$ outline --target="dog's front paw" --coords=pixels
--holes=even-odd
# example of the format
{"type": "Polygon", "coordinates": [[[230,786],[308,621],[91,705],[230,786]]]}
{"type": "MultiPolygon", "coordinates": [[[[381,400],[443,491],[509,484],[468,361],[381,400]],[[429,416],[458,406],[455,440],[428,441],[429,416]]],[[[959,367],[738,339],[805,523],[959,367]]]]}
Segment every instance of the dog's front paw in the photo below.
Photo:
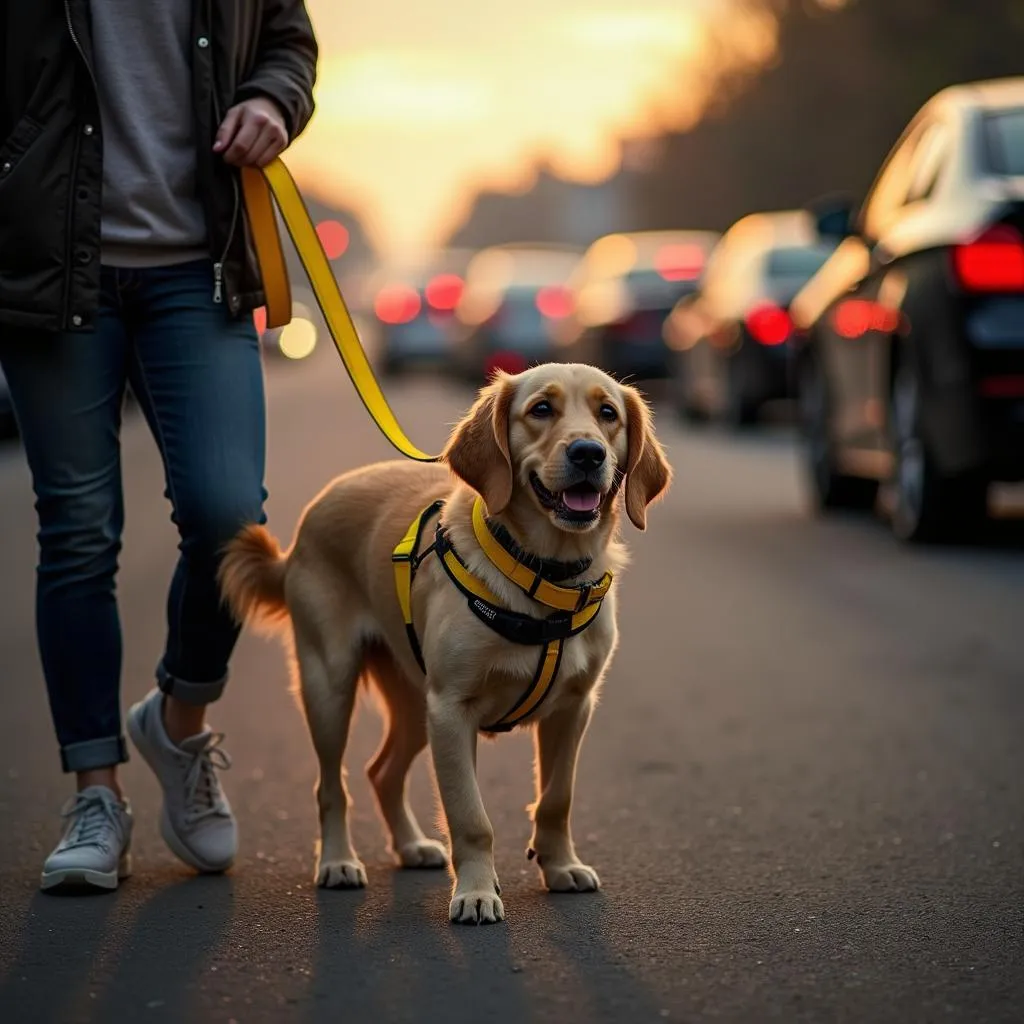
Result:
{"type": "Polygon", "coordinates": [[[450,904],[449,913],[450,920],[455,923],[468,924],[491,924],[504,920],[505,914],[502,901],[497,893],[497,884],[493,891],[480,891],[456,892],[450,904]]]}
{"type": "Polygon", "coordinates": [[[571,861],[559,864],[545,861],[539,864],[545,886],[550,892],[593,892],[600,889],[600,880],[597,873],[593,868],[578,861],[571,861]]]}
{"type": "Polygon", "coordinates": [[[398,858],[403,868],[414,869],[442,869],[448,867],[448,857],[447,852],[443,844],[434,840],[423,839],[403,845],[398,852],[398,858]]]}
{"type": "Polygon", "coordinates": [[[318,866],[316,874],[316,885],[325,888],[353,889],[364,888],[367,884],[365,869],[362,863],[354,860],[321,861],[318,866]]]}

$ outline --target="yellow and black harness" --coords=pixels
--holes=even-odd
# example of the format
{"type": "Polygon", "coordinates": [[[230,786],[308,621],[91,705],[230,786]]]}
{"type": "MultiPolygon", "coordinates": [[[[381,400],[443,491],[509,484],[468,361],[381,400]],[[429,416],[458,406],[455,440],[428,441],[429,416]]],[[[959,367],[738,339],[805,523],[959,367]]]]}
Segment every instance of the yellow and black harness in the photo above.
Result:
{"type": "Polygon", "coordinates": [[[424,673],[426,668],[412,616],[412,588],[418,566],[430,555],[435,553],[453,584],[465,595],[471,611],[497,634],[514,643],[542,648],[536,672],[523,695],[501,719],[480,729],[487,733],[509,732],[536,711],[550,692],[558,672],[565,640],[582,632],[596,619],[613,580],[610,572],[597,581],[564,587],[554,580],[577,577],[589,568],[589,560],[569,564],[549,561],[522,552],[502,526],[488,522],[481,498],[475,500],[472,517],[474,534],[486,557],[502,574],[532,598],[554,611],[542,619],[505,609],[488,587],[470,571],[453,546],[443,523],[438,522],[433,543],[421,553],[419,547],[428,522],[440,514],[444,503],[438,500],[423,510],[414,520],[392,554],[398,598],[409,641],[417,661],[424,673]]]}

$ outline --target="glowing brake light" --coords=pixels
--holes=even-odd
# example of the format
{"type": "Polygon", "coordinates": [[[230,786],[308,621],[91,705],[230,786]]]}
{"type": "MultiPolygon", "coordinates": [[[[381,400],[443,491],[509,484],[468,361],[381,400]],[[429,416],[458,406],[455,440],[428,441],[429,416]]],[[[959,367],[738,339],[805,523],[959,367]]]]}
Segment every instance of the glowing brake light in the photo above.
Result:
{"type": "Polygon", "coordinates": [[[374,305],[375,312],[379,320],[390,325],[395,325],[411,322],[420,312],[422,303],[416,290],[410,287],[402,285],[391,285],[383,288],[376,297],[374,305]]]}
{"type": "Polygon", "coordinates": [[[435,277],[426,285],[425,294],[427,302],[433,309],[443,312],[451,312],[458,306],[463,290],[463,279],[456,274],[443,274],[435,277]]]}
{"type": "Polygon", "coordinates": [[[848,299],[838,305],[833,315],[833,325],[837,334],[846,339],[853,340],[872,332],[892,334],[899,328],[901,320],[900,313],[870,300],[848,299]]]}
{"type": "Polygon", "coordinates": [[[319,239],[329,260],[334,260],[342,256],[349,246],[349,231],[337,220],[326,220],[316,224],[316,231],[319,239]]]}
{"type": "Polygon", "coordinates": [[[746,318],[746,327],[751,336],[760,344],[766,346],[776,346],[785,343],[790,337],[793,327],[792,322],[787,312],[779,307],[772,304],[763,304],[752,310],[746,318]]]}
{"type": "Polygon", "coordinates": [[[704,268],[704,250],[697,244],[677,244],[664,245],[656,255],[654,262],[656,270],[664,280],[673,282],[698,279],[704,268]]]}
{"type": "Polygon", "coordinates": [[[1009,225],[997,225],[990,228],[972,242],[954,247],[952,251],[953,267],[958,281],[965,290],[975,292],[1005,292],[1024,291],[1024,238],[1018,230],[1009,225]]]}
{"type": "Polygon", "coordinates": [[[536,298],[536,305],[539,312],[548,319],[564,319],[572,314],[573,304],[571,293],[565,288],[549,286],[539,289],[536,298]]]}

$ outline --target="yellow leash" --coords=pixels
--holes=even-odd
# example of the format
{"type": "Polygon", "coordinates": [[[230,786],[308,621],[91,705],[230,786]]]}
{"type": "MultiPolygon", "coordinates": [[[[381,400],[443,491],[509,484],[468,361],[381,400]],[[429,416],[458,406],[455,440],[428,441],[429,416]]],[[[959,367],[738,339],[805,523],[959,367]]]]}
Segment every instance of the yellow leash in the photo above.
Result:
{"type": "Polygon", "coordinates": [[[274,211],[275,201],[304,268],[334,344],[361,400],[376,424],[393,446],[406,457],[421,462],[437,462],[439,457],[424,453],[407,438],[390,407],[373,372],[320,240],[294,180],[283,161],[277,158],[264,168],[242,168],[243,193],[264,286],[268,327],[282,327],[292,318],[291,289],[274,211]]]}

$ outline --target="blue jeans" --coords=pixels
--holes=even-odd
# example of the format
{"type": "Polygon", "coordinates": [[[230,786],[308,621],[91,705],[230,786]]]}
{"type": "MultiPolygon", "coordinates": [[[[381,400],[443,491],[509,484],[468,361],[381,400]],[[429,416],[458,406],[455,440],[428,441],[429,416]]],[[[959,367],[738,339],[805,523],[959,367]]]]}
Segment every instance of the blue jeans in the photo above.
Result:
{"type": "Polygon", "coordinates": [[[220,599],[216,578],[220,550],[245,522],[264,522],[265,404],[259,340],[250,317],[232,321],[225,306],[213,303],[213,265],[204,261],[139,271],[103,267],[100,309],[93,334],[52,334],[0,327],[0,361],[7,378],[36,494],[39,552],[36,598],[37,637],[64,771],[82,771],[127,761],[120,711],[122,636],[115,586],[124,517],[119,434],[126,381],[130,383],[161,452],[180,554],[167,599],[167,643],[156,673],[160,690],[191,704],[208,704],[221,696],[239,629],[220,599]]]}

